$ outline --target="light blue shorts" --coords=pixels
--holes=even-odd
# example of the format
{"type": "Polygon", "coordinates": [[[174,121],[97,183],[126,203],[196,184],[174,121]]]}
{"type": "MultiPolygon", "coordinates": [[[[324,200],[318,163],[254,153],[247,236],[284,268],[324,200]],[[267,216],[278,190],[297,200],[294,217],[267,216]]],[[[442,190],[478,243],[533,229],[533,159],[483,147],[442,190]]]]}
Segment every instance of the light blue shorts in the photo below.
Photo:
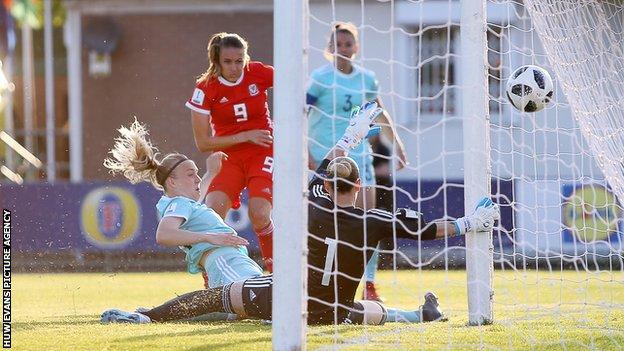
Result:
{"type": "Polygon", "coordinates": [[[224,252],[217,250],[209,255],[206,260],[208,267],[205,269],[208,275],[209,287],[212,288],[223,286],[233,282],[244,280],[249,278],[261,276],[263,274],[262,270],[258,264],[250,258],[239,251],[232,250],[228,250],[224,252]]]}

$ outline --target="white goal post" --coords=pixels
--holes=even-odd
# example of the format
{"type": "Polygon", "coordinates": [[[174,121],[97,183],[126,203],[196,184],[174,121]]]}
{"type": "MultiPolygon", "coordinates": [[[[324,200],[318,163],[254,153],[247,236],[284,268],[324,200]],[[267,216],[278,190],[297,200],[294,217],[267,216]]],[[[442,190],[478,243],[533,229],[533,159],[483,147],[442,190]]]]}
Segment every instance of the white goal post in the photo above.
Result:
{"type": "Polygon", "coordinates": [[[274,350],[303,350],[308,345],[322,345],[321,350],[386,345],[399,349],[434,349],[579,348],[600,349],[601,345],[624,346],[621,320],[624,255],[624,24],[624,2],[617,0],[274,0],[274,54],[275,76],[273,107],[275,134],[274,213],[274,272],[272,341],[274,350]],[[389,262],[378,286],[390,306],[416,313],[424,292],[435,291],[450,321],[434,325],[399,323],[384,327],[360,326],[307,327],[307,218],[308,144],[321,145],[307,132],[306,89],[318,72],[332,72],[323,84],[323,92],[332,92],[333,112],[313,106],[317,113],[339,121],[336,76],[347,75],[328,64],[328,37],[338,21],[352,22],[359,34],[359,50],[350,62],[379,79],[379,94],[406,145],[409,164],[376,189],[391,190],[394,207],[408,207],[422,213],[425,220],[452,219],[471,214],[479,197],[489,196],[501,206],[501,220],[492,233],[405,244],[383,249],[389,262]],[[523,65],[537,65],[550,72],[554,83],[554,99],[546,109],[532,114],[517,112],[507,100],[505,86],[511,72],[523,65]],[[530,335],[534,324],[548,326],[543,336],[530,335]],[[497,331],[505,330],[505,340],[492,340],[497,331]],[[493,323],[494,327],[472,328],[493,323]]]}
{"type": "MultiPolygon", "coordinates": [[[[305,170],[307,158],[304,118],[296,118],[304,115],[304,88],[307,69],[304,44],[307,37],[307,19],[303,17],[308,0],[274,0],[274,31],[275,87],[274,92],[275,150],[275,208],[274,217],[276,228],[274,246],[275,274],[274,301],[280,301],[274,305],[273,344],[274,349],[301,349],[305,343],[305,276],[305,236],[294,235],[294,228],[304,228],[301,232],[307,232],[307,212],[303,196],[305,187],[305,170]]],[[[462,110],[466,118],[464,132],[466,153],[475,156],[465,160],[466,183],[465,208],[473,207],[479,197],[490,193],[488,97],[486,62],[486,22],[485,1],[462,0],[462,28],[466,28],[461,34],[462,51],[467,54],[462,71],[462,81],[467,82],[464,89],[470,89],[471,94],[463,94],[462,110]]],[[[492,323],[492,234],[479,236],[467,236],[468,301],[470,312],[470,323],[476,325],[492,323]]]]}
{"type": "MultiPolygon", "coordinates": [[[[487,24],[486,1],[461,0],[460,43],[461,66],[460,73],[462,97],[460,110],[463,118],[464,174],[464,208],[468,212],[482,196],[490,196],[491,169],[490,160],[490,139],[487,56],[487,24]]],[[[489,324],[493,322],[492,300],[493,292],[492,285],[493,255],[492,233],[466,233],[466,260],[469,325],[489,324]]]]}
{"type": "Polygon", "coordinates": [[[274,186],[274,251],[273,320],[272,331],[273,350],[298,350],[305,348],[306,336],[306,262],[307,205],[305,200],[307,153],[304,104],[305,100],[304,90],[306,75],[305,55],[304,48],[307,36],[304,14],[308,0],[274,0],[274,7],[274,104],[273,115],[274,121],[275,151],[274,186]]]}

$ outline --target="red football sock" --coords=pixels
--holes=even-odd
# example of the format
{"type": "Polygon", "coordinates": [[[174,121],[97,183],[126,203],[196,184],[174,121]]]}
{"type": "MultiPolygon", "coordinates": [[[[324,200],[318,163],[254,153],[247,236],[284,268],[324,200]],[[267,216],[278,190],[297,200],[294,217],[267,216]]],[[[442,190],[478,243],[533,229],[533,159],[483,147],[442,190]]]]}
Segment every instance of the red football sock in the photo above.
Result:
{"type": "Polygon", "coordinates": [[[208,275],[205,271],[203,273],[202,271],[202,275],[204,282],[204,288],[207,289],[209,288],[209,284],[208,275]]]}
{"type": "Polygon", "coordinates": [[[272,257],[273,247],[272,242],[274,229],[272,220],[268,225],[264,228],[255,232],[258,238],[259,244],[265,267],[268,271],[272,273],[273,269],[272,264],[273,264],[272,257]]]}

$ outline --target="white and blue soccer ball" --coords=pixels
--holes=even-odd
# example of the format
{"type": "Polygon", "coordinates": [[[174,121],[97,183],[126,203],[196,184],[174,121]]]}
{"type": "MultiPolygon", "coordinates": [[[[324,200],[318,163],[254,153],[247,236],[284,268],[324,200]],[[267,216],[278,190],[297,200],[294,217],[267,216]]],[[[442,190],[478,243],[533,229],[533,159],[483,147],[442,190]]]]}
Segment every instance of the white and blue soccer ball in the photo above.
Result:
{"type": "Polygon", "coordinates": [[[545,108],[551,101],[553,97],[553,82],[549,73],[544,69],[540,67],[532,65],[526,65],[518,68],[512,73],[508,80],[506,90],[507,97],[509,101],[515,108],[521,112],[536,112],[545,108]]]}

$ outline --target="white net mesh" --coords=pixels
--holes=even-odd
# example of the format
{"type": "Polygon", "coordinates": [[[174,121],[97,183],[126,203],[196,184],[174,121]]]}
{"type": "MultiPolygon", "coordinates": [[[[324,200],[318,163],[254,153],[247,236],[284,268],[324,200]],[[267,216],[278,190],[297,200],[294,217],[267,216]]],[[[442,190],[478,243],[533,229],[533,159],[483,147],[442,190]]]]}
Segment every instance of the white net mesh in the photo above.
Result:
{"type": "MultiPolygon", "coordinates": [[[[624,292],[622,208],[615,195],[624,200],[623,168],[624,144],[622,37],[623,2],[619,1],[582,1],[526,0],[527,9],[520,1],[487,1],[488,67],[492,177],[492,198],[501,205],[502,219],[494,232],[494,326],[467,327],[468,317],[464,238],[453,238],[430,242],[400,240],[396,248],[382,245],[382,269],[376,274],[376,286],[388,305],[408,310],[418,308],[426,291],[435,291],[450,322],[430,324],[387,323],[383,326],[358,326],[308,327],[308,347],[312,349],[360,348],[381,349],[459,349],[476,348],[499,349],[624,349],[624,292]],[[555,83],[555,98],[549,108],[536,114],[520,114],[513,109],[505,97],[506,78],[517,66],[535,64],[550,72],[555,83]]],[[[463,215],[464,159],[475,156],[464,152],[462,137],[461,94],[471,94],[461,88],[462,54],[459,50],[460,1],[421,0],[417,1],[309,1],[309,71],[329,64],[325,56],[331,30],[337,21],[350,21],[359,29],[359,51],[353,63],[375,73],[380,85],[379,94],[405,145],[410,164],[376,187],[378,192],[391,189],[391,198],[378,199],[376,206],[409,207],[422,213],[427,220],[456,218],[463,215]]],[[[341,120],[336,106],[329,110],[317,105],[311,108],[328,119],[341,120]]],[[[322,85],[338,101],[340,81],[335,77],[322,85]]],[[[308,144],[317,146],[322,143],[311,132],[308,144]]],[[[339,136],[343,133],[334,126],[325,133],[339,136]]],[[[384,155],[377,153],[379,159],[378,172],[382,172],[384,155]]]]}
{"type": "Polygon", "coordinates": [[[550,61],[556,63],[553,68],[560,80],[560,86],[568,98],[576,119],[584,136],[613,190],[620,199],[624,199],[624,106],[621,98],[624,92],[624,62],[622,20],[624,15],[621,1],[564,1],[528,0],[527,5],[536,29],[542,40],[550,61]]]}

